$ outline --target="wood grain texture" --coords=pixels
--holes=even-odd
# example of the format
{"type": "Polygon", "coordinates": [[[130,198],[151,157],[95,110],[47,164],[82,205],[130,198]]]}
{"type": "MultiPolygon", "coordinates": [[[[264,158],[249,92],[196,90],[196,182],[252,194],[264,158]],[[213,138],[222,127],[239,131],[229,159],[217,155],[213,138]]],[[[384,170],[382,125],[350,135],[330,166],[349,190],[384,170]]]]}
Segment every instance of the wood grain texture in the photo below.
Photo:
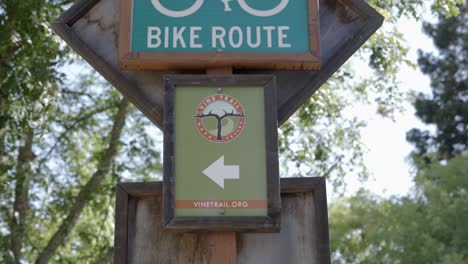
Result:
{"type": "MultiPolygon", "coordinates": [[[[129,71],[121,69],[118,63],[118,44],[120,11],[119,6],[119,0],[79,0],[52,25],[53,29],[74,49],[112,84],[134,104],[161,129],[163,121],[163,75],[173,73],[186,73],[205,74],[204,70],[168,71],[129,71]]],[[[272,74],[276,76],[278,91],[277,104],[279,125],[284,122],[354,53],[381,25],[384,18],[362,0],[318,0],[319,4],[320,30],[314,34],[320,34],[321,58],[321,70],[316,72],[306,71],[260,70],[236,68],[234,74],[246,73],[251,74],[272,74]]]]}
{"type": "Polygon", "coordinates": [[[133,212],[134,222],[129,222],[129,230],[132,231],[133,236],[129,238],[129,245],[128,249],[130,253],[129,263],[148,264],[191,263],[207,263],[207,251],[204,247],[206,237],[196,233],[171,233],[163,230],[161,202],[161,196],[136,199],[135,207],[135,211],[133,212]]]}
{"type": "MultiPolygon", "coordinates": [[[[285,263],[298,264],[326,264],[330,262],[325,182],[324,178],[282,178],[281,182],[282,196],[282,229],[280,233],[237,233],[237,264],[281,264],[285,263]]],[[[210,258],[209,250],[206,246],[210,235],[206,232],[196,233],[186,233],[163,230],[162,209],[161,182],[154,183],[120,183],[121,190],[130,189],[134,191],[133,195],[129,195],[124,192],[117,192],[117,208],[122,208],[119,204],[127,198],[128,209],[124,218],[122,212],[116,212],[116,220],[118,213],[120,220],[116,224],[115,246],[128,242],[128,246],[114,252],[115,263],[119,264],[123,263],[206,264],[210,258]],[[128,255],[128,261],[117,257],[128,255]],[[126,236],[122,236],[123,229],[127,229],[126,236]],[[140,195],[138,191],[139,187],[145,195],[140,195]],[[152,184],[146,188],[144,184],[152,184]]]]}
{"type": "MultiPolygon", "coordinates": [[[[309,43],[309,49],[312,55],[317,61],[321,62],[320,41],[320,22],[319,5],[318,0],[307,0],[308,11],[309,9],[308,18],[309,43]]],[[[312,70],[320,70],[320,67],[312,70]]]]}
{"type": "Polygon", "coordinates": [[[223,67],[210,67],[206,69],[206,74],[210,75],[211,74],[219,74],[232,75],[233,69],[231,66],[227,66],[223,67]]]}
{"type": "MultiPolygon", "coordinates": [[[[145,52],[137,53],[123,53],[125,51],[118,51],[123,54],[119,59],[119,64],[123,69],[132,70],[176,70],[199,69],[210,67],[232,67],[239,68],[262,69],[295,70],[312,70],[316,71],[320,69],[320,65],[318,51],[310,51],[310,53],[258,53],[254,54],[245,52],[246,53],[192,53],[188,52],[168,53],[149,53],[145,52]]],[[[318,24],[313,24],[317,27],[312,29],[310,33],[318,32],[318,24]]],[[[315,41],[311,44],[317,46],[318,41],[315,41]]]]}
{"type": "Polygon", "coordinates": [[[127,227],[128,205],[128,194],[121,185],[116,185],[116,195],[115,218],[115,223],[114,246],[114,263],[118,264],[121,263],[127,263],[127,234],[128,232],[127,227]]]}
{"type": "Polygon", "coordinates": [[[238,258],[238,263],[279,264],[288,263],[301,264],[323,263],[318,261],[318,252],[316,238],[310,234],[316,234],[314,198],[313,192],[306,193],[286,194],[282,196],[282,231],[278,234],[251,234],[247,233],[239,235],[238,240],[239,253],[238,258]]]}
{"type": "Polygon", "coordinates": [[[58,20],[65,21],[68,26],[72,25],[83,16],[101,0],[77,0],[74,5],[64,12],[58,20]]]}
{"type": "Polygon", "coordinates": [[[266,146],[266,154],[267,166],[266,170],[267,180],[268,210],[268,215],[274,219],[277,219],[277,224],[279,227],[281,218],[280,216],[281,210],[280,185],[278,145],[278,132],[277,111],[275,111],[276,105],[276,78],[273,76],[265,85],[264,91],[265,91],[264,97],[265,107],[264,105],[265,117],[265,127],[268,132],[265,134],[266,146]]]}
{"type": "Polygon", "coordinates": [[[164,226],[167,226],[174,218],[175,200],[175,189],[174,178],[173,176],[175,163],[174,159],[175,153],[175,144],[174,140],[175,130],[175,122],[174,118],[175,114],[175,106],[173,102],[175,101],[175,88],[174,84],[170,82],[170,78],[164,78],[166,90],[165,91],[165,99],[164,116],[163,131],[164,139],[163,143],[164,147],[163,164],[163,178],[164,186],[163,184],[164,193],[163,191],[164,226]]]}
{"type": "Polygon", "coordinates": [[[206,247],[208,251],[208,264],[237,264],[237,251],[236,232],[206,232],[207,242],[206,247]]]}

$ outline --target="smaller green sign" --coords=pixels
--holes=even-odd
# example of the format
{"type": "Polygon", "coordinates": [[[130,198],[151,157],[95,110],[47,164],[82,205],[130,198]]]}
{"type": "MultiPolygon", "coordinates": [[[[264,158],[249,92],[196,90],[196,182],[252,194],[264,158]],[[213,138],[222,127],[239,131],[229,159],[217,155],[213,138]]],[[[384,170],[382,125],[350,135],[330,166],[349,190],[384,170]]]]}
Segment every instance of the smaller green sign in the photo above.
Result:
{"type": "Polygon", "coordinates": [[[266,111],[276,106],[274,77],[269,75],[229,76],[185,75],[165,76],[166,86],[164,117],[164,216],[166,228],[183,229],[229,230],[244,231],[252,230],[277,231],[279,227],[280,202],[277,145],[277,120],[276,111],[266,111]]]}
{"type": "Polygon", "coordinates": [[[267,181],[266,174],[264,94],[263,87],[229,87],[220,89],[214,86],[208,87],[196,87],[180,86],[175,89],[175,167],[174,171],[175,183],[175,216],[267,216],[267,181]]]}

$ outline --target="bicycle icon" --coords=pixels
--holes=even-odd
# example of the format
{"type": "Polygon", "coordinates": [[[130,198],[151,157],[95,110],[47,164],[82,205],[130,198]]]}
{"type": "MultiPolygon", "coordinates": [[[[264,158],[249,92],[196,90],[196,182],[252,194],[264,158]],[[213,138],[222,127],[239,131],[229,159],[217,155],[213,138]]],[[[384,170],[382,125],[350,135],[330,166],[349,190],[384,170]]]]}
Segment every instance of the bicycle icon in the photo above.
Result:
{"type": "MultiPolygon", "coordinates": [[[[160,2],[160,0],[151,0],[154,7],[161,13],[167,16],[177,18],[189,16],[198,11],[203,4],[205,0],[196,0],[194,4],[190,7],[184,10],[178,11],[171,10],[163,6],[160,2]]],[[[289,0],[283,0],[275,7],[271,9],[267,10],[258,10],[251,7],[247,4],[245,0],[237,0],[241,8],[248,13],[254,16],[261,17],[266,17],[273,16],[283,11],[288,4],[289,0]]],[[[231,11],[229,4],[230,0],[221,0],[224,4],[224,11],[227,12],[231,11]]]]}

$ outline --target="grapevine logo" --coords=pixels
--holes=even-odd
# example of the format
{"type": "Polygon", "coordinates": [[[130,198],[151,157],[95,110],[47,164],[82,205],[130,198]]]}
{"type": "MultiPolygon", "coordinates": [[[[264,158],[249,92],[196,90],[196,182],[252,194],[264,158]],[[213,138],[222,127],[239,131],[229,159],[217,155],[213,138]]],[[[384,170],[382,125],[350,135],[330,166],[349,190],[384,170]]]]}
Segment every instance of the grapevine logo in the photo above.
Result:
{"type": "Polygon", "coordinates": [[[195,125],[201,136],[210,141],[216,143],[227,143],[237,138],[242,132],[245,126],[246,120],[246,116],[242,105],[238,100],[231,96],[223,94],[215,94],[209,96],[202,100],[196,109],[194,117],[195,117],[195,125]]]}

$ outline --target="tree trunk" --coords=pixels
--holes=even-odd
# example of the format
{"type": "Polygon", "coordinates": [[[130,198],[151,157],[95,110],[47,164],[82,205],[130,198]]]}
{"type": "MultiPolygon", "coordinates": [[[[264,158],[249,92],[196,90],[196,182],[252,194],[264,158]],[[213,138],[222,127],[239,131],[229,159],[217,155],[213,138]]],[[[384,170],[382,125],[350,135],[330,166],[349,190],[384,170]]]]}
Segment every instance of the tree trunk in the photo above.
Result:
{"type": "Polygon", "coordinates": [[[221,134],[222,126],[222,119],[218,118],[216,118],[217,120],[217,140],[221,140],[222,138],[221,134]]]}
{"type": "Polygon", "coordinates": [[[22,244],[25,232],[26,217],[28,209],[28,202],[29,186],[32,173],[31,170],[31,162],[35,157],[32,150],[33,138],[33,129],[27,128],[24,145],[19,148],[18,159],[15,178],[16,178],[14,203],[11,224],[11,232],[10,249],[13,254],[14,263],[20,263],[22,244]]]}
{"type": "Polygon", "coordinates": [[[99,162],[97,170],[88,181],[85,186],[82,187],[77,197],[66,218],[52,237],[43,251],[39,255],[35,263],[38,264],[44,264],[49,262],[49,261],[55,253],[59,246],[61,246],[77,222],[86,204],[92,200],[102,181],[104,180],[110,169],[113,161],[117,155],[119,142],[122,130],[124,126],[127,114],[128,102],[126,99],[122,99],[119,105],[117,114],[116,114],[110,136],[109,144],[104,154],[99,162]]]}

